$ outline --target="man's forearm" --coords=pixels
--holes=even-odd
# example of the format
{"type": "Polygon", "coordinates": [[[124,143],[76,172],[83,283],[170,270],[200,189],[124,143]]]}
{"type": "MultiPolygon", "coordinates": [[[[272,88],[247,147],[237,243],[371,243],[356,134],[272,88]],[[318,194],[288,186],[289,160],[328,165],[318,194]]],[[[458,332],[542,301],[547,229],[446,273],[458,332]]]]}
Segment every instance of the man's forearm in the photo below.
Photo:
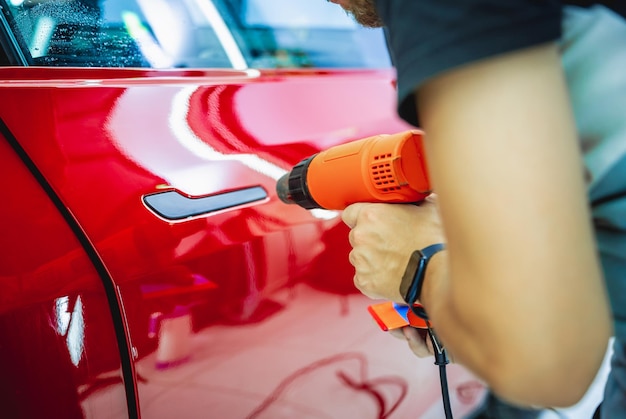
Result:
{"type": "Polygon", "coordinates": [[[458,69],[433,79],[419,91],[418,107],[426,134],[427,156],[448,242],[446,257],[433,260],[433,271],[445,272],[438,278],[426,279],[422,299],[442,339],[460,361],[486,380],[495,391],[513,401],[545,405],[566,405],[575,402],[584,392],[601,362],[608,337],[611,333],[609,311],[594,245],[574,124],[555,45],[546,45],[493,58],[458,69]],[[580,348],[563,352],[563,345],[580,348]]]}

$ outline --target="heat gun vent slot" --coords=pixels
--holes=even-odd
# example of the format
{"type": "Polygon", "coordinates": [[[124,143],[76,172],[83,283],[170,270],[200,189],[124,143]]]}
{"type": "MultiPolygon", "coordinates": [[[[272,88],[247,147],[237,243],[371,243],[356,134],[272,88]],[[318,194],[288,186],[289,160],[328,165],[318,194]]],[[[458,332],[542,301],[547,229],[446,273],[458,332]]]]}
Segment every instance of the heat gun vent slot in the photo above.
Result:
{"type": "MultiPolygon", "coordinates": [[[[389,162],[379,162],[381,163],[371,165],[371,173],[373,181],[377,189],[379,189],[383,192],[390,192],[397,191],[401,189],[398,185],[398,183],[393,173],[389,162]]],[[[376,156],[375,155],[374,160],[379,160],[383,158],[390,158],[392,154],[386,154],[388,155],[376,156]]]]}

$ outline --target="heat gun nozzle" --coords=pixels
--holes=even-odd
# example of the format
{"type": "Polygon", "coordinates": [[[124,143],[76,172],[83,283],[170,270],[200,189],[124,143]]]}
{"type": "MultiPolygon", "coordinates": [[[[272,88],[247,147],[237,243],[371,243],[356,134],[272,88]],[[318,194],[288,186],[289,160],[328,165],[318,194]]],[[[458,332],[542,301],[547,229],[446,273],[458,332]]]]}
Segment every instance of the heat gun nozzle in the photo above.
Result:
{"type": "Polygon", "coordinates": [[[291,204],[296,203],[292,199],[289,186],[289,180],[290,172],[278,179],[276,186],[276,191],[279,198],[282,202],[287,204],[291,204]]]}
{"type": "Polygon", "coordinates": [[[307,173],[309,165],[315,156],[315,155],[303,160],[293,167],[291,171],[284,175],[277,181],[276,190],[278,196],[282,202],[289,204],[296,204],[306,209],[321,208],[313,198],[310,193],[307,183],[307,173]]]}

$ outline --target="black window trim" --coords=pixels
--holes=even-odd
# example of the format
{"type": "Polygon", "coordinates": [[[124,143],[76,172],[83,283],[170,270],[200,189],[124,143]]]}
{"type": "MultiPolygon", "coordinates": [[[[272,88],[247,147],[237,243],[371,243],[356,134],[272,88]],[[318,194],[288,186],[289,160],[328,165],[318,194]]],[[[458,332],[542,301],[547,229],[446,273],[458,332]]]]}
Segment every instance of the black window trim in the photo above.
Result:
{"type": "Polygon", "coordinates": [[[5,0],[0,0],[0,46],[2,49],[0,59],[5,58],[8,65],[23,66],[30,66],[33,61],[29,51],[23,47],[23,42],[15,36],[12,30],[10,19],[12,19],[8,6],[5,0]]]}

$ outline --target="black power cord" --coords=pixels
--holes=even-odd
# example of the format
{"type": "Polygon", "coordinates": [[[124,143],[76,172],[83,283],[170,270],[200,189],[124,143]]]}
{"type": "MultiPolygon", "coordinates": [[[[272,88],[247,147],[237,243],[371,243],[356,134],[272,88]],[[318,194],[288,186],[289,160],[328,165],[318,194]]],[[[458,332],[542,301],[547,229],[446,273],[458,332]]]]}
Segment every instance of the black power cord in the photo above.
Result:
{"type": "Polygon", "coordinates": [[[446,419],[452,419],[453,417],[451,407],[450,398],[447,380],[446,365],[450,363],[450,361],[446,351],[439,341],[434,331],[431,327],[429,322],[427,320],[428,334],[432,344],[435,358],[435,365],[439,366],[440,381],[443,405],[445,416],[446,419]]]}
{"type": "Polygon", "coordinates": [[[441,389],[444,413],[446,419],[453,419],[448,384],[447,380],[446,365],[450,363],[450,361],[445,348],[439,340],[432,327],[425,309],[421,306],[416,306],[412,304],[408,306],[412,312],[426,323],[428,335],[431,341],[435,358],[435,365],[439,366],[441,389]]]}

